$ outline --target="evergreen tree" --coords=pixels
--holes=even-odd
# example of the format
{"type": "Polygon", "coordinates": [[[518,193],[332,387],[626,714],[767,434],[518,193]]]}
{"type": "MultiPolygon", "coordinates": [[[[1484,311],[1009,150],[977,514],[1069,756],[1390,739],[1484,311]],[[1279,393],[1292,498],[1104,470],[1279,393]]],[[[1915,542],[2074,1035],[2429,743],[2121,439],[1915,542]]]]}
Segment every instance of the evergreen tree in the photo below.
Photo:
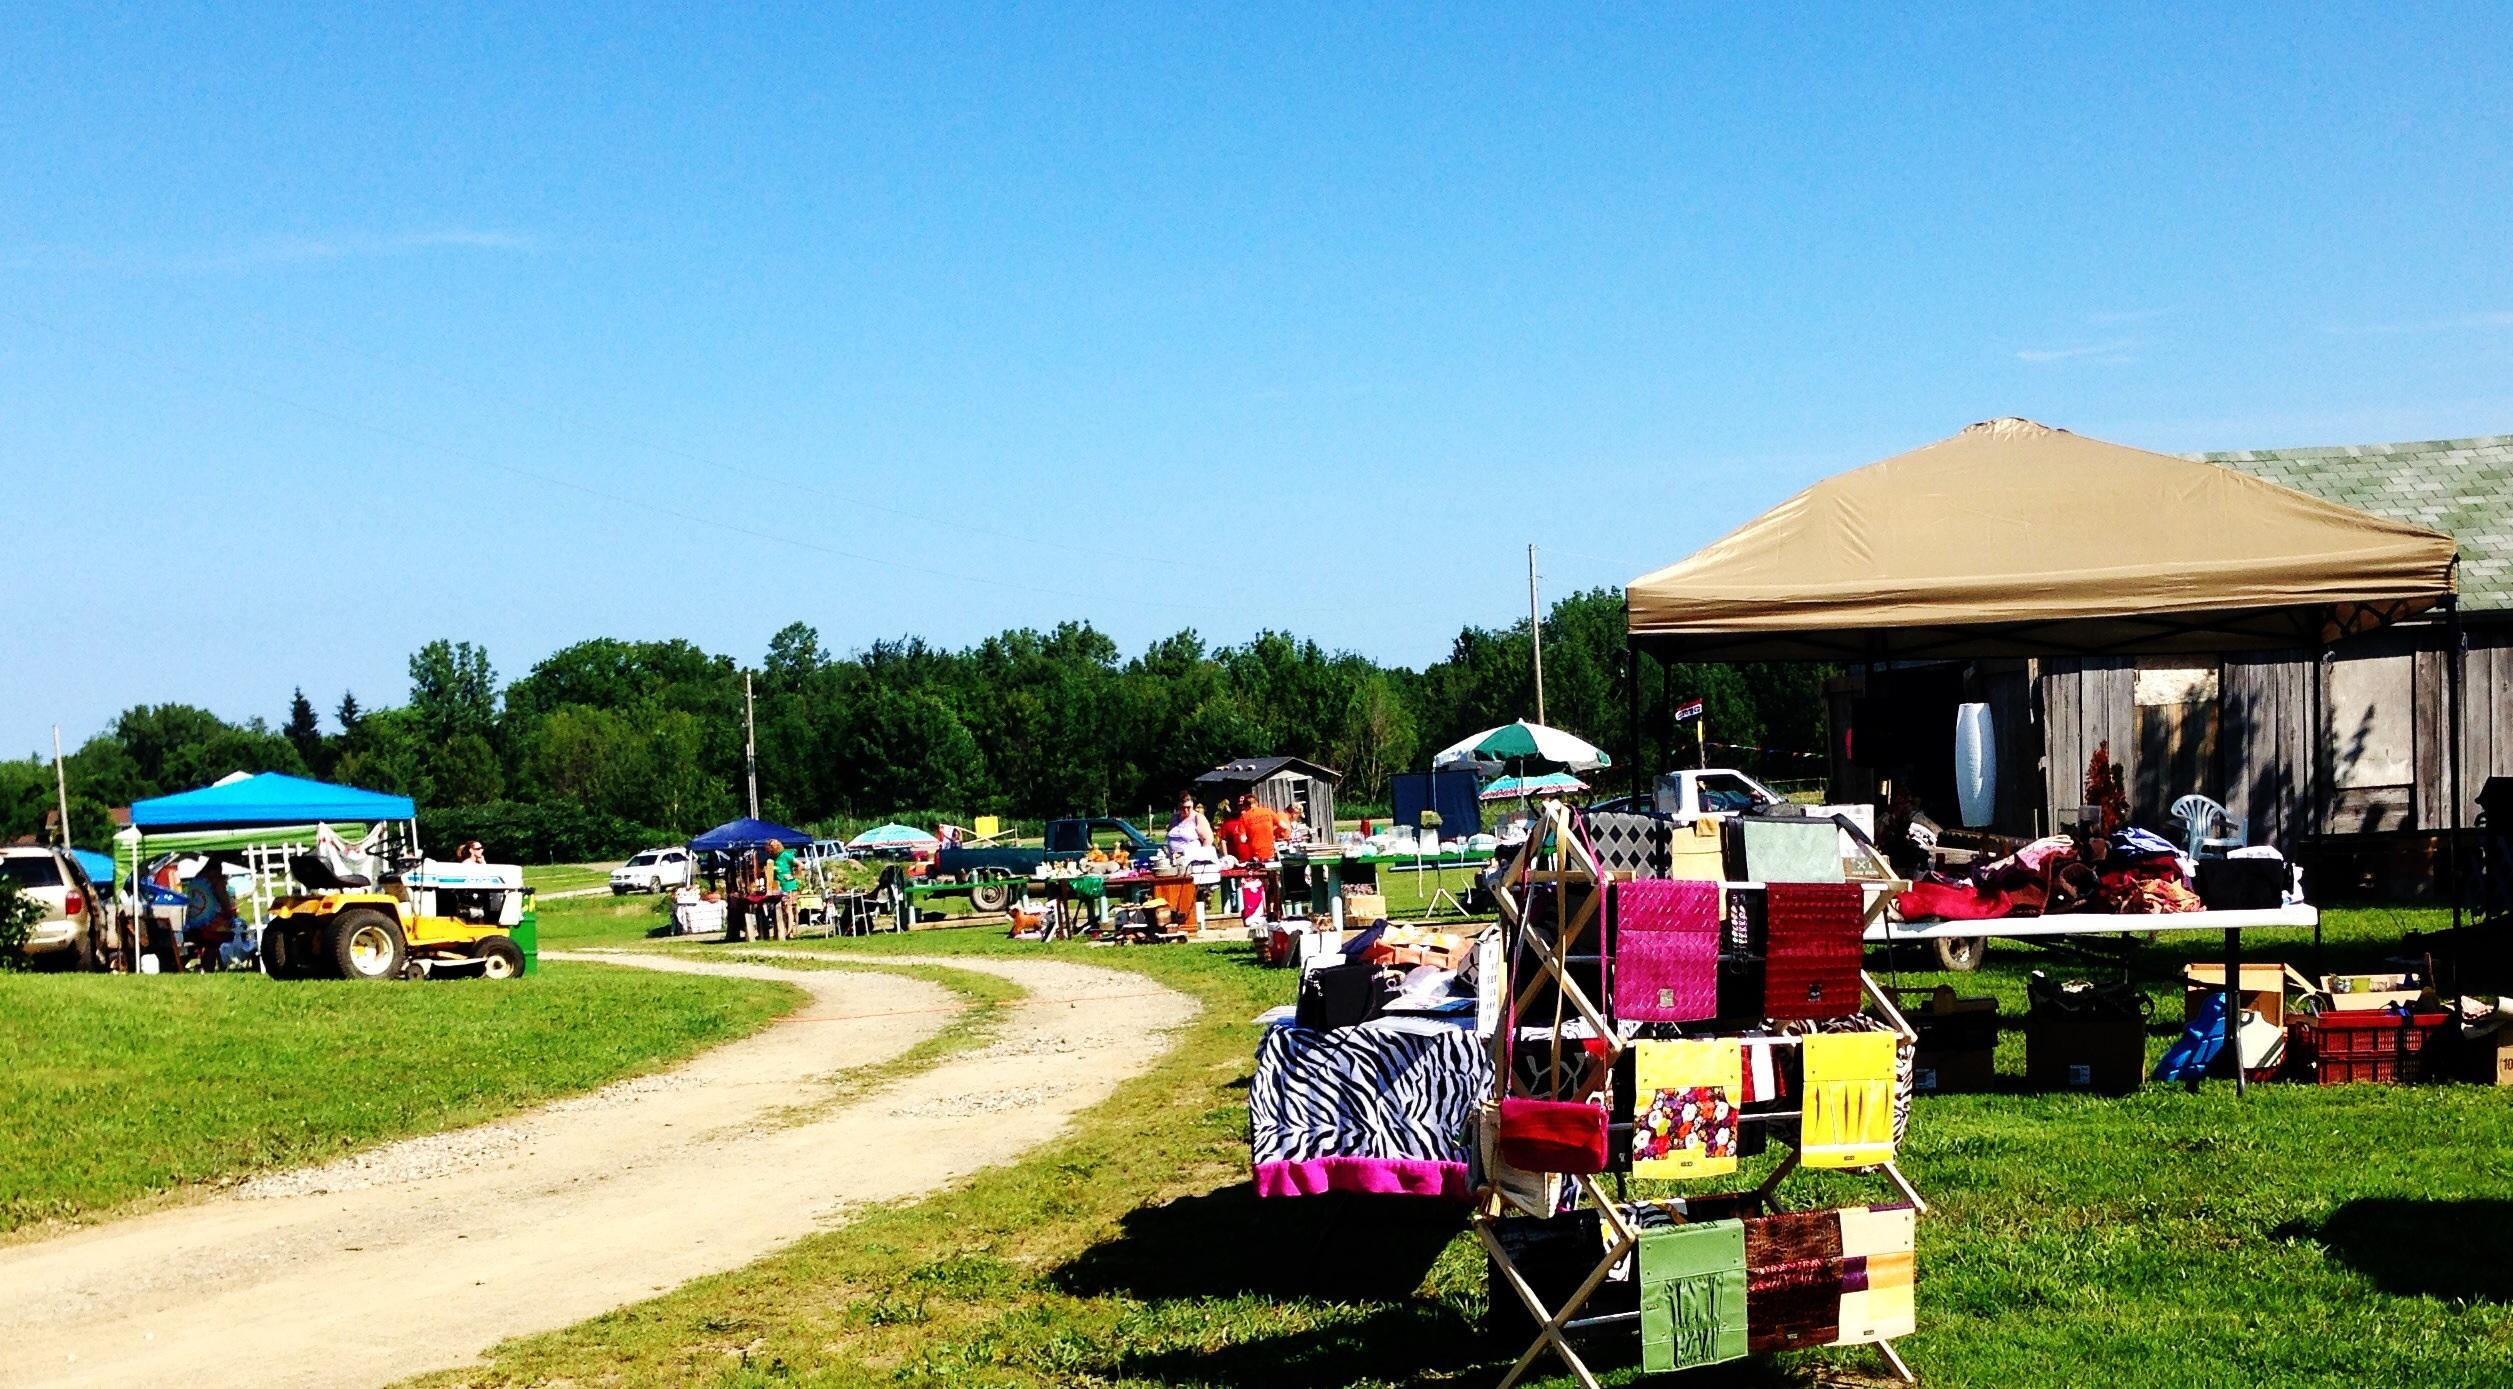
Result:
{"type": "Polygon", "coordinates": [[[324,768],[324,740],[319,727],[319,717],[302,689],[298,687],[293,692],[288,716],[281,733],[297,751],[310,770],[321,772],[324,768]]]}

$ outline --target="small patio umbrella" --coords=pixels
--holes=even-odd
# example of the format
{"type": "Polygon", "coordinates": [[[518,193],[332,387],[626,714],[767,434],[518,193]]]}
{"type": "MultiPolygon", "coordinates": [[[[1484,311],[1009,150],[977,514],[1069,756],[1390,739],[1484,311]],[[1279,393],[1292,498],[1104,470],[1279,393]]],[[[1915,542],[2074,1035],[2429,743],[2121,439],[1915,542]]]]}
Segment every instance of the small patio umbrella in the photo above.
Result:
{"type": "Polygon", "coordinates": [[[1533,776],[1502,776],[1484,787],[1477,798],[1485,802],[1575,793],[1589,790],[1587,783],[1567,773],[1547,773],[1533,776]]]}
{"type": "Polygon", "coordinates": [[[848,847],[853,849],[876,848],[897,848],[916,849],[937,847],[939,840],[930,833],[903,824],[889,823],[867,829],[848,841],[848,847]]]}
{"type": "Polygon", "coordinates": [[[1523,769],[1527,763],[1551,764],[1571,772],[1593,771],[1613,765],[1608,753],[1562,730],[1521,720],[1472,736],[1438,753],[1432,761],[1436,769],[1471,767],[1488,776],[1508,768],[1523,769]]]}

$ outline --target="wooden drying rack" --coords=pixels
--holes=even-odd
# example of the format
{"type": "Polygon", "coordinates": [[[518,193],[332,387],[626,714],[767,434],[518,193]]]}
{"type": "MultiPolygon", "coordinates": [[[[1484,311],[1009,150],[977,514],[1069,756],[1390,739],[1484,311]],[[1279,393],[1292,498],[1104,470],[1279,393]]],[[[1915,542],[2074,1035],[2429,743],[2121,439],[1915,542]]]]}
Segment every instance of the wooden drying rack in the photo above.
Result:
{"type": "MultiPolygon", "coordinates": [[[[1497,1226],[1508,1211],[1529,1209],[1495,1183],[1497,1112],[1513,1083],[1510,1060],[1518,1019],[1548,982],[1554,987],[1553,1017],[1541,1044],[1547,1051],[1547,1096],[1556,1095],[1565,1063],[1565,1025],[1577,1019],[1602,1047],[1603,1070],[1608,1076],[1630,1045],[1606,1015],[1610,1000],[1592,999],[1567,968],[1575,945],[1603,911],[1604,886],[1618,875],[1603,866],[1578,832],[1569,806],[1551,801],[1492,889],[1504,930],[1502,977],[1496,987],[1512,993],[1488,1044],[1494,1073],[1493,1092],[1479,1119],[1482,1185],[1477,1192],[1472,1226],[1502,1280],[1540,1323],[1539,1332],[1500,1380],[1496,1389],[1512,1389],[1550,1349],[1584,1389],[1602,1389],[1566,1334],[1582,1328],[1637,1319],[1638,1313],[1580,1314],[1617,1265],[1637,1248],[1640,1234],[1594,1174],[1575,1174],[1570,1179],[1604,1224],[1605,1252],[1558,1308],[1547,1306],[1498,1237],[1497,1226]],[[1567,890],[1552,893],[1553,937],[1529,930],[1528,886],[1546,884],[1589,887],[1575,907],[1567,890]],[[1508,977],[1523,947],[1535,965],[1523,982],[1508,977]]],[[[1916,1033],[1875,979],[1860,971],[1862,992],[1904,1042],[1916,1042],[1916,1033]]],[[[1893,1161],[1847,1170],[1880,1173],[1919,1214],[1929,1206],[1893,1161]]],[[[1775,1189],[1799,1167],[1799,1154],[1793,1150],[1751,1195],[1761,1208],[1776,1210],[1775,1189]]],[[[1870,1342],[1903,1383],[1918,1381],[1889,1339],[1870,1342]]],[[[1884,894],[1869,899],[1865,920],[1872,921],[1893,894],[1895,880],[1888,875],[1884,894]]],[[[1756,1044],[1795,1045],[1803,1038],[1783,1035],[1756,1044]]],[[[1722,891],[1761,889],[1760,883],[1727,883],[1722,891]]]]}

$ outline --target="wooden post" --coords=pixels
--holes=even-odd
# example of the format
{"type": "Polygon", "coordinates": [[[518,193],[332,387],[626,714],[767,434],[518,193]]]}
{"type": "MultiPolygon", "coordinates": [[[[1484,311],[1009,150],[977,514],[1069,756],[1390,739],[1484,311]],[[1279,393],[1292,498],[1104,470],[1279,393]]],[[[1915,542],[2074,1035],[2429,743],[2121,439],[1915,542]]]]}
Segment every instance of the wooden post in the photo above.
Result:
{"type": "Polygon", "coordinates": [[[1646,792],[1641,743],[1642,702],[1640,680],[1642,649],[1636,638],[1627,636],[1626,651],[1630,677],[1627,695],[1630,734],[1626,746],[1631,755],[1630,780],[1631,794],[1636,800],[1646,792]]]}

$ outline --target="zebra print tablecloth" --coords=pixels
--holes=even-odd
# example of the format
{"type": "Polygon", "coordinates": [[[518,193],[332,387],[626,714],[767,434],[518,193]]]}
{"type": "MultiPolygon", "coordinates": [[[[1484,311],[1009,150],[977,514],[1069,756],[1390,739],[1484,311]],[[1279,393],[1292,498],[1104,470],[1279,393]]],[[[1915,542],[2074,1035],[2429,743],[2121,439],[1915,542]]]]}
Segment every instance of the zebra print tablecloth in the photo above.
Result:
{"type": "Polygon", "coordinates": [[[1489,1092],[1492,1073],[1483,1047],[1471,1027],[1417,1019],[1386,1019],[1325,1032],[1291,1026],[1272,1026],[1261,1039],[1248,1099],[1254,1179],[1259,1196],[1295,1196],[1341,1191],[1468,1200],[1469,1125],[1478,1103],[1489,1092]]]}

